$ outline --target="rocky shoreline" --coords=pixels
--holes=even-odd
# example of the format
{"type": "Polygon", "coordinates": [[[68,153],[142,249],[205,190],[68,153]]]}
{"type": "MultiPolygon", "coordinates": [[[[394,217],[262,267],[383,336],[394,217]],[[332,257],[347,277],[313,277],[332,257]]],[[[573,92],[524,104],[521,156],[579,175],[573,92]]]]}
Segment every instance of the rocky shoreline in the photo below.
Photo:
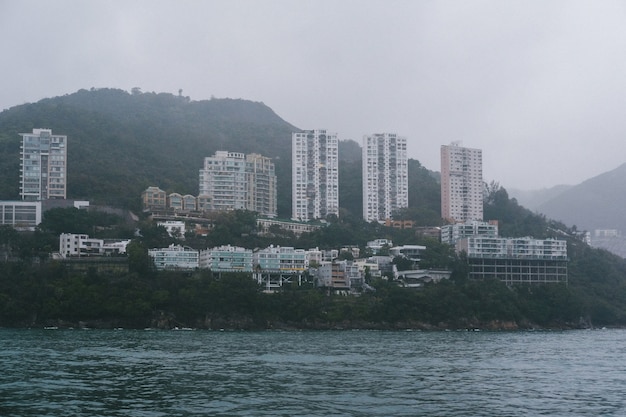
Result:
{"type": "Polygon", "coordinates": [[[325,322],[317,320],[310,321],[304,320],[300,322],[268,321],[259,322],[249,317],[206,317],[189,322],[181,322],[171,315],[162,312],[156,314],[149,320],[132,320],[100,319],[73,321],[61,320],[46,320],[42,321],[7,323],[0,323],[0,327],[19,328],[78,329],[144,329],[167,330],[185,329],[212,330],[268,331],[275,330],[288,331],[311,330],[368,330],[401,331],[409,330],[420,331],[511,331],[534,330],[558,330],[591,329],[592,325],[583,319],[576,323],[569,323],[559,322],[541,326],[525,320],[520,321],[500,320],[481,321],[474,319],[457,319],[454,323],[442,322],[435,324],[419,321],[382,322],[360,321],[325,322]]]}

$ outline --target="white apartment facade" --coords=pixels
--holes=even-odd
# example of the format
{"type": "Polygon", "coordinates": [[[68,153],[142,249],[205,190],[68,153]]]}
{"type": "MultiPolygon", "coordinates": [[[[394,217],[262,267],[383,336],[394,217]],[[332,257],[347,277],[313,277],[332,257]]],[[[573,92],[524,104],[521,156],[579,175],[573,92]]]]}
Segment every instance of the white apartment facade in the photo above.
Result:
{"type": "Polygon", "coordinates": [[[221,246],[199,251],[199,267],[209,269],[214,272],[253,272],[253,250],[229,245],[221,246]]]}
{"type": "Polygon", "coordinates": [[[248,191],[247,189],[248,210],[256,212],[260,214],[272,218],[277,216],[277,180],[275,172],[275,166],[270,158],[254,153],[246,155],[246,167],[248,191]]]}
{"type": "Polygon", "coordinates": [[[440,233],[441,242],[451,245],[455,245],[457,241],[464,238],[474,236],[479,236],[498,237],[498,225],[496,221],[484,222],[475,220],[462,223],[453,224],[441,226],[440,233]]]}
{"type": "Polygon", "coordinates": [[[211,196],[211,200],[209,204],[209,211],[243,210],[247,208],[247,184],[246,165],[245,154],[236,152],[218,151],[211,157],[205,157],[203,169],[199,171],[199,195],[206,195],[211,196]]]}
{"type": "Polygon", "coordinates": [[[53,135],[51,129],[33,129],[32,133],[19,133],[22,137],[20,169],[20,195],[22,200],[33,201],[52,199],[65,199],[67,194],[67,135],[53,135]]]}
{"type": "Polygon", "coordinates": [[[483,221],[483,190],[482,165],[482,150],[460,147],[458,141],[449,145],[441,145],[441,202],[442,218],[451,223],[463,223],[474,220],[483,221]]]}
{"type": "Polygon", "coordinates": [[[469,269],[468,278],[473,279],[499,279],[508,285],[521,284],[567,283],[568,279],[567,265],[568,261],[567,252],[567,244],[566,240],[548,239],[534,239],[529,237],[515,238],[504,238],[481,235],[464,238],[455,243],[457,252],[465,252],[469,269]]]}
{"type": "Polygon", "coordinates": [[[394,212],[399,209],[408,207],[408,170],[407,139],[394,133],[383,133],[379,134],[367,135],[363,137],[363,216],[366,221],[373,221],[384,222],[392,217],[394,212]]]}
{"type": "Polygon", "coordinates": [[[152,259],[156,269],[159,270],[193,270],[199,268],[199,251],[186,246],[176,245],[173,244],[166,248],[156,248],[148,250],[148,254],[152,259]]]}
{"type": "Polygon", "coordinates": [[[309,130],[292,134],[292,220],[307,221],[318,219],[323,219],[330,215],[338,215],[339,211],[338,168],[338,139],[336,133],[331,133],[325,130],[309,130]]]}
{"type": "Polygon", "coordinates": [[[317,269],[317,286],[329,288],[336,290],[349,290],[363,284],[363,275],[356,264],[351,261],[342,260],[342,261],[323,262],[317,269]]]}
{"type": "Polygon", "coordinates": [[[237,152],[217,151],[214,156],[205,158],[203,168],[199,172],[199,189],[198,206],[204,211],[247,210],[256,212],[267,217],[275,217],[277,213],[277,185],[274,165],[271,159],[258,154],[251,154],[247,155],[237,152]]]}
{"type": "Polygon", "coordinates": [[[59,240],[59,254],[64,258],[86,256],[101,256],[119,254],[125,254],[127,245],[130,243],[130,239],[122,240],[90,238],[87,234],[77,234],[65,233],[60,235],[59,240]]]}
{"type": "Polygon", "coordinates": [[[165,228],[169,236],[181,239],[185,239],[186,230],[186,226],[184,221],[176,220],[166,220],[157,222],[157,226],[161,226],[165,228]]]}
{"type": "Polygon", "coordinates": [[[254,268],[259,270],[286,273],[300,273],[305,271],[307,264],[307,260],[306,251],[302,249],[298,249],[291,247],[272,246],[253,252],[253,260],[254,268]]]}
{"type": "Polygon", "coordinates": [[[0,201],[0,225],[12,226],[15,230],[34,231],[36,226],[40,224],[42,220],[42,205],[41,201],[0,201]]]}

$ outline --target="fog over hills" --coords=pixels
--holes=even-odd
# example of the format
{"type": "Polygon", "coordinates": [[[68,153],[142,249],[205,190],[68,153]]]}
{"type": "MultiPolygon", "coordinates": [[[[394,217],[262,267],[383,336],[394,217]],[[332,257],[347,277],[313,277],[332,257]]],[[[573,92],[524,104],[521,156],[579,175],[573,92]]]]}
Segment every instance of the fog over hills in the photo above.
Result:
{"type": "Polygon", "coordinates": [[[506,188],[511,198],[515,198],[519,204],[533,211],[536,211],[543,204],[551,200],[572,187],[571,185],[558,185],[553,187],[536,190],[525,190],[510,188],[512,189],[506,188]]]}
{"type": "Polygon", "coordinates": [[[587,180],[577,185],[564,190],[552,198],[538,205],[536,209],[550,218],[562,221],[567,224],[576,226],[580,229],[592,230],[597,229],[611,229],[626,230],[626,216],[624,216],[624,207],[626,207],[626,163],[617,168],[587,180]]]}
{"type": "MultiPolygon", "coordinates": [[[[85,90],[14,107],[0,113],[0,167],[4,175],[0,177],[0,199],[18,199],[21,134],[29,132],[34,128],[50,128],[54,134],[68,135],[68,199],[91,199],[92,203],[139,209],[141,192],[149,186],[157,186],[168,192],[197,195],[199,170],[203,165],[204,158],[219,150],[247,153],[258,153],[273,159],[276,168],[278,195],[278,216],[291,217],[291,133],[302,130],[284,120],[262,102],[227,98],[193,101],[187,97],[165,93],[143,93],[138,89],[128,91],[104,88],[85,90]]],[[[437,175],[426,169],[416,160],[409,160],[409,204],[415,217],[420,216],[425,223],[434,224],[439,222],[440,202],[437,175]]],[[[340,176],[340,207],[358,217],[362,215],[361,146],[354,140],[339,141],[340,176]]],[[[333,130],[328,126],[306,126],[305,129],[326,128],[333,130]]]]}
{"type": "Polygon", "coordinates": [[[510,194],[521,204],[532,210],[571,226],[575,226],[580,230],[588,230],[591,234],[591,242],[593,246],[600,247],[626,258],[626,217],[623,212],[626,205],[626,163],[617,168],[594,177],[574,186],[559,186],[549,189],[533,191],[526,191],[512,190],[510,194]],[[615,234],[595,233],[599,229],[606,229],[615,230],[615,234]]]}
{"type": "Polygon", "coordinates": [[[13,199],[18,197],[20,133],[29,132],[34,128],[49,128],[56,134],[68,135],[68,198],[89,199],[97,203],[136,208],[141,191],[150,185],[159,186],[167,192],[198,194],[198,172],[203,164],[203,158],[221,150],[249,153],[256,152],[275,159],[279,185],[290,192],[291,131],[299,130],[282,119],[263,103],[237,99],[218,99],[191,101],[185,97],[161,93],[128,92],[117,89],[90,89],[14,107],[0,113],[0,166],[5,174],[0,180],[0,198],[13,199]]]}
{"type": "MultiPolygon", "coordinates": [[[[279,190],[279,216],[289,217],[291,205],[291,133],[299,129],[281,118],[264,103],[238,99],[217,99],[193,101],[186,97],[163,93],[128,92],[117,89],[91,89],[14,107],[0,113],[0,167],[5,174],[0,179],[0,199],[14,199],[18,198],[20,133],[36,128],[51,128],[54,133],[68,135],[68,198],[87,198],[97,203],[137,208],[140,191],[153,184],[169,192],[197,194],[199,170],[205,157],[219,150],[260,153],[275,160],[279,190]]],[[[622,214],[626,203],[626,164],[574,186],[560,186],[532,192],[510,190],[510,194],[523,206],[570,226],[576,225],[579,230],[610,229],[626,231],[626,217],[622,214]]],[[[340,141],[340,205],[359,217],[361,209],[361,148],[356,141],[340,141]]],[[[411,160],[409,166],[409,206],[422,218],[426,212],[429,224],[435,222],[439,212],[439,190],[437,173],[426,170],[417,160],[411,160]]],[[[306,128],[323,128],[328,126],[310,126],[306,128]]]]}

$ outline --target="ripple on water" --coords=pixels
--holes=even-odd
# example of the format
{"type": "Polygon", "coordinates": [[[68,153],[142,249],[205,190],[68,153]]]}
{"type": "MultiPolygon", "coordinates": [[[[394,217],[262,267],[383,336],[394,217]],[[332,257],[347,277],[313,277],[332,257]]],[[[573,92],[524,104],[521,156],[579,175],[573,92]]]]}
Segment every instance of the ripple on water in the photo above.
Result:
{"type": "Polygon", "coordinates": [[[402,416],[425,415],[433,416],[622,415],[626,409],[623,391],[626,381],[624,345],[626,330],[551,332],[379,332],[374,331],[340,332],[180,332],[119,330],[115,331],[52,331],[0,329],[0,416],[182,416],[205,415],[252,416],[402,416]]]}

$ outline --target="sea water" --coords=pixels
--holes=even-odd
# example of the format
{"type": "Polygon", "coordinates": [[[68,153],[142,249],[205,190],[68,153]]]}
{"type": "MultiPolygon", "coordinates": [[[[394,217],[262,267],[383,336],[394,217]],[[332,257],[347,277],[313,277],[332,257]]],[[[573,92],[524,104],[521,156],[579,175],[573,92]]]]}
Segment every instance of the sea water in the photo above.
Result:
{"type": "Polygon", "coordinates": [[[255,332],[209,331],[0,329],[0,416],[422,416],[626,416],[626,330],[598,330],[513,332],[321,331],[255,332]]]}

